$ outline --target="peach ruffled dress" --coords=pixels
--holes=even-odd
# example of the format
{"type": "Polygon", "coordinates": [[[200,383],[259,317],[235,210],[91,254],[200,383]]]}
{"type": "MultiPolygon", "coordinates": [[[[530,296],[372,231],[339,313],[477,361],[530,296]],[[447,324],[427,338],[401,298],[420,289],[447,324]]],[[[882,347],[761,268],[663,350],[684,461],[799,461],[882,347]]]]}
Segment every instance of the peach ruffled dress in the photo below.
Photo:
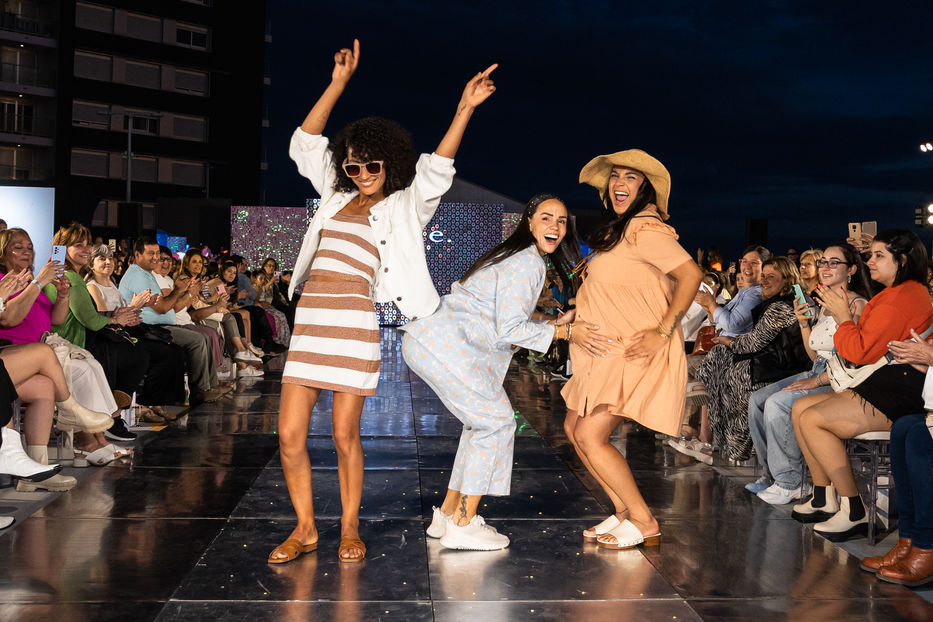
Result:
{"type": "Polygon", "coordinates": [[[626,346],[639,331],[656,329],[670,306],[675,282],[666,274],[692,258],[677,242],[678,236],[673,228],[652,217],[637,217],[631,221],[622,241],[609,251],[597,254],[590,262],[585,280],[577,295],[577,318],[599,326],[599,332],[611,337],[610,352],[605,358],[592,356],[573,342],[570,347],[573,375],[561,392],[569,411],[584,417],[598,409],[631,419],[651,429],[670,435],[679,435],[685,398],[687,373],[683,337],[679,323],[674,333],[653,357],[628,360],[624,355],[626,346]]]}

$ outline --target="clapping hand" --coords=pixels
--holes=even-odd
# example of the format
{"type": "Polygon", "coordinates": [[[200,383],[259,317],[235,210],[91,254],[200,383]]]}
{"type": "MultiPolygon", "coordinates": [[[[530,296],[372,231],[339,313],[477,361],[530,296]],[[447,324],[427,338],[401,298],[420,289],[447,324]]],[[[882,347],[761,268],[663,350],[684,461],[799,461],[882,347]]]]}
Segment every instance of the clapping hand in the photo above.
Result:
{"type": "Polygon", "coordinates": [[[134,296],[129,306],[135,309],[141,309],[146,306],[149,302],[152,296],[151,289],[146,289],[134,295],[134,296]]]}
{"type": "Polygon", "coordinates": [[[903,341],[893,341],[888,343],[889,350],[894,356],[897,363],[904,363],[922,366],[921,371],[926,371],[925,367],[933,364],[933,345],[923,340],[917,332],[912,329],[910,333],[911,338],[903,341]]]}
{"type": "Polygon", "coordinates": [[[852,319],[848,298],[844,290],[841,286],[837,289],[833,289],[822,284],[819,284],[812,294],[818,300],[821,306],[834,317],[837,323],[841,324],[852,319]]]}
{"type": "Polygon", "coordinates": [[[32,279],[32,275],[30,271],[24,268],[21,272],[8,272],[0,281],[0,299],[7,300],[12,296],[23,290],[32,279]]]}
{"type": "Polygon", "coordinates": [[[345,85],[353,74],[358,66],[360,54],[360,45],[358,39],[354,39],[353,49],[344,48],[337,52],[334,57],[335,65],[332,74],[332,82],[339,83],[345,85]]]}

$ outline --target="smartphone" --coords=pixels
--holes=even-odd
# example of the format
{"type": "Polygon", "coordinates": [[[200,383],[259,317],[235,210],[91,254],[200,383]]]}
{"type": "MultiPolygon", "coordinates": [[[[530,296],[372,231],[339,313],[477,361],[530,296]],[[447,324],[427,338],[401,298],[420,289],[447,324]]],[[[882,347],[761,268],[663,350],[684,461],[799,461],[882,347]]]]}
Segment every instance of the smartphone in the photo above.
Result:
{"type": "Polygon", "coordinates": [[[220,294],[224,294],[226,293],[226,289],[224,285],[222,284],[218,284],[217,287],[217,293],[220,294]]]}
{"type": "Polygon", "coordinates": [[[54,245],[52,248],[52,252],[50,260],[55,261],[62,265],[64,265],[66,258],[66,246],[62,245],[54,245]]]}
{"type": "MultiPolygon", "coordinates": [[[[794,283],[793,288],[795,295],[795,300],[799,304],[807,304],[807,300],[805,295],[800,285],[794,283]]],[[[811,317],[812,315],[812,311],[808,309],[804,315],[811,317]]]]}
{"type": "Polygon", "coordinates": [[[281,271],[275,271],[274,273],[274,277],[275,279],[279,279],[281,275],[281,271]]]}
{"type": "Polygon", "coordinates": [[[699,288],[699,290],[704,291],[713,297],[714,293],[711,286],[705,282],[701,282],[699,288]]]}
{"type": "Polygon", "coordinates": [[[856,222],[849,222],[848,225],[848,237],[852,238],[857,241],[861,240],[862,228],[862,223],[856,222]]]}
{"type": "Polygon", "coordinates": [[[117,243],[116,239],[110,238],[112,239],[108,239],[108,246],[111,252],[115,253],[117,249],[117,243]]]}
{"type": "Polygon", "coordinates": [[[877,221],[867,221],[861,223],[861,232],[865,234],[871,235],[873,237],[877,235],[877,221]]]}

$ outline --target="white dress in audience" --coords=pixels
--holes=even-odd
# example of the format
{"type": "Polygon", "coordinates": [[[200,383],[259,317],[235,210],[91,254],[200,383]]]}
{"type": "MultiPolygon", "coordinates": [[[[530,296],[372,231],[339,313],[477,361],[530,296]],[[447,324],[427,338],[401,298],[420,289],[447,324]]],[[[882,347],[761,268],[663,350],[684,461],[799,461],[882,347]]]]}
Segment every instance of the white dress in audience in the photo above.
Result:
{"type": "Polygon", "coordinates": [[[92,287],[96,288],[103,298],[105,305],[107,311],[113,311],[119,308],[127,306],[127,302],[123,298],[117,286],[112,283],[106,286],[100,284],[95,281],[88,281],[87,285],[89,289],[92,287]]]}

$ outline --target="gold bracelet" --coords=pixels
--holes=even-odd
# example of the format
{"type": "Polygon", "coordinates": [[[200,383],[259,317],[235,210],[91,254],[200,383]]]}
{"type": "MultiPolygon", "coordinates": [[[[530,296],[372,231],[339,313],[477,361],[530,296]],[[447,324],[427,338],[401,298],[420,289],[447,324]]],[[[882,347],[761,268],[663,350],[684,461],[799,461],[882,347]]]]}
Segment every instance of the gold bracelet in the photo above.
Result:
{"type": "Polygon", "coordinates": [[[662,325],[659,322],[657,329],[658,334],[663,338],[670,338],[672,334],[664,332],[662,325]]]}

